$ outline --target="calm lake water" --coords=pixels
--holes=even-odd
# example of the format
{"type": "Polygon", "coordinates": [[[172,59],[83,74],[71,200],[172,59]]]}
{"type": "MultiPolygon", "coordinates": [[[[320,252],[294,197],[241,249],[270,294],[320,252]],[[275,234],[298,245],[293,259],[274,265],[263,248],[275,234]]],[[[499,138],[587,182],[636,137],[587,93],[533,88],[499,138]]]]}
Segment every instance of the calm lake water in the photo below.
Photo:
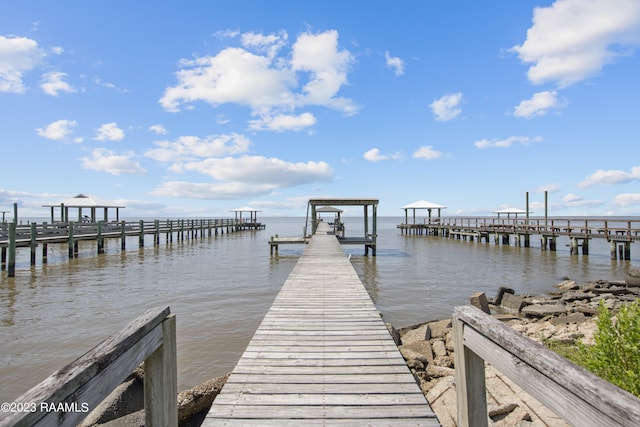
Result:
{"type": "MultiPolygon", "coordinates": [[[[127,242],[127,249],[123,252],[117,239],[107,241],[105,255],[95,256],[95,242],[81,242],[79,258],[68,260],[66,245],[49,245],[49,264],[42,265],[39,253],[36,267],[30,267],[28,250],[19,250],[16,278],[8,278],[3,271],[0,286],[0,402],[11,401],[55,371],[84,353],[151,307],[169,306],[177,318],[178,364],[178,389],[182,390],[231,371],[303,250],[301,245],[281,245],[278,256],[270,256],[268,241],[271,235],[302,236],[305,218],[260,218],[267,226],[266,230],[237,232],[201,239],[153,245],[150,237],[144,248],[138,248],[137,237],[127,242]]],[[[385,320],[399,327],[450,316],[455,305],[467,304],[471,293],[482,290],[492,297],[499,286],[513,287],[518,293],[546,293],[566,277],[582,283],[598,279],[623,280],[630,267],[640,263],[640,247],[631,246],[631,261],[611,260],[607,241],[598,239],[591,240],[589,256],[569,254],[568,242],[559,239],[556,252],[542,251],[536,236],[529,248],[402,234],[395,226],[405,218],[385,217],[378,219],[378,248],[376,257],[365,257],[362,246],[343,246],[385,320]]],[[[345,218],[347,236],[361,234],[362,218],[345,218]]]]}

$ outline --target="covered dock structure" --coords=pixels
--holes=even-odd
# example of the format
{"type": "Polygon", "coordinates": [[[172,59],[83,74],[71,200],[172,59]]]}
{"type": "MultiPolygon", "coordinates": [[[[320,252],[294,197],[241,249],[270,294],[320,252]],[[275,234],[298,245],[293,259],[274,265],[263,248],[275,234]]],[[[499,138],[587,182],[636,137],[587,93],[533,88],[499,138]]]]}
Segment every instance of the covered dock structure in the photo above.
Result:
{"type": "Polygon", "coordinates": [[[55,209],[60,207],[60,222],[70,222],[69,209],[77,209],[77,222],[90,222],[95,223],[98,219],[98,213],[101,209],[103,212],[102,218],[105,222],[109,221],[108,209],[115,209],[115,221],[119,222],[119,210],[126,207],[120,204],[102,199],[98,197],[90,195],[78,194],[77,196],[64,200],[58,203],[41,205],[44,207],[50,207],[51,211],[51,222],[55,224],[55,209]],[[89,215],[83,214],[84,209],[84,213],[89,212],[89,215]]]}
{"type": "Polygon", "coordinates": [[[528,218],[528,214],[533,212],[524,209],[509,207],[510,208],[506,208],[494,211],[498,216],[499,219],[501,214],[502,215],[506,215],[508,220],[511,219],[512,214],[516,221],[518,217],[518,215],[524,215],[528,218]]]}
{"type": "Polygon", "coordinates": [[[264,229],[265,225],[257,221],[257,213],[261,211],[251,207],[242,207],[240,208],[233,209],[230,211],[235,213],[235,218],[237,225],[238,229],[264,229]],[[243,218],[243,213],[248,214],[248,219],[247,216],[243,218]]]}
{"type": "Polygon", "coordinates": [[[318,210],[324,207],[347,206],[362,206],[363,210],[363,235],[354,237],[341,236],[338,239],[341,244],[363,244],[365,248],[365,255],[368,255],[370,248],[374,257],[376,253],[377,223],[377,206],[380,200],[371,198],[318,198],[309,200],[308,206],[311,210],[311,224],[312,226],[311,235],[316,233],[318,225],[318,210]],[[371,224],[368,222],[371,214],[371,224]]]}
{"type": "Polygon", "coordinates": [[[442,210],[447,208],[446,206],[424,200],[420,200],[402,207],[405,212],[405,222],[397,226],[403,231],[410,232],[414,234],[423,234],[425,229],[428,229],[430,224],[439,224],[442,210]],[[416,210],[427,210],[428,215],[423,222],[419,223],[416,220],[416,210]],[[437,211],[437,216],[432,219],[432,212],[437,211]],[[409,220],[409,211],[412,211],[411,223],[409,220]]]}

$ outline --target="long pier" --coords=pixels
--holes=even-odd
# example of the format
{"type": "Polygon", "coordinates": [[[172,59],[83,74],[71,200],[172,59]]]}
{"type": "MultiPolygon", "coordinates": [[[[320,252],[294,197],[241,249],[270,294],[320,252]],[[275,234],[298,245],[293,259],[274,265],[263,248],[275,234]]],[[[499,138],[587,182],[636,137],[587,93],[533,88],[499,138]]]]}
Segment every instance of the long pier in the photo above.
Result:
{"type": "Polygon", "coordinates": [[[321,223],[318,227],[222,390],[215,400],[202,426],[225,426],[244,425],[267,426],[329,425],[440,426],[363,285],[334,235],[328,234],[329,225],[321,223]]]}
{"type": "Polygon", "coordinates": [[[439,236],[473,241],[475,240],[489,242],[492,238],[495,243],[508,245],[512,242],[518,246],[530,247],[530,237],[536,235],[540,236],[542,249],[556,251],[558,237],[568,237],[571,254],[578,254],[581,247],[583,255],[589,255],[589,240],[594,239],[606,239],[610,244],[611,259],[630,260],[630,253],[631,243],[640,240],[640,221],[634,220],[604,220],[600,218],[570,219],[500,219],[484,217],[442,217],[440,218],[430,218],[423,223],[402,223],[397,226],[403,233],[410,234],[439,236]]]}
{"type": "Polygon", "coordinates": [[[109,238],[120,239],[122,251],[126,248],[127,237],[138,237],[138,246],[143,247],[145,243],[145,236],[152,235],[154,244],[159,244],[163,233],[167,242],[173,242],[174,236],[178,240],[193,239],[243,230],[254,229],[265,229],[264,224],[256,222],[249,222],[236,219],[220,218],[222,219],[193,219],[107,222],[103,221],[93,222],[75,222],[37,223],[33,222],[27,225],[19,225],[14,222],[0,224],[0,248],[1,270],[8,270],[8,277],[15,277],[16,248],[30,248],[30,264],[35,265],[38,245],[42,248],[42,264],[48,263],[48,244],[67,244],[69,249],[69,258],[74,258],[78,256],[79,250],[78,241],[91,240],[96,242],[96,253],[104,253],[104,241],[109,238]]]}

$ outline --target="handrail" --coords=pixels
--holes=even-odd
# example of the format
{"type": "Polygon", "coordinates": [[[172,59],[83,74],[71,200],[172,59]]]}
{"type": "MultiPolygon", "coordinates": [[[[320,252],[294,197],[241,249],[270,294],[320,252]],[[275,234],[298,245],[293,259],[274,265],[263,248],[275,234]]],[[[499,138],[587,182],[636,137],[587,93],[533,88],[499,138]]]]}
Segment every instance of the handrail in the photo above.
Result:
{"type": "Polygon", "coordinates": [[[539,218],[517,218],[467,217],[439,217],[437,218],[425,218],[423,223],[408,224],[402,223],[398,227],[425,227],[437,229],[456,229],[467,228],[479,231],[494,233],[507,233],[538,234],[554,236],[573,236],[580,237],[585,236],[610,240],[624,240],[633,241],[640,240],[640,220],[608,220],[597,218],[574,219],[554,218],[543,219],[539,218]]]}
{"type": "Polygon", "coordinates": [[[145,426],[172,427],[177,425],[177,383],[175,319],[169,308],[156,307],[148,310],[125,327],[93,348],[85,354],[56,372],[15,400],[16,412],[0,412],[0,427],[19,426],[76,426],[144,360],[144,382],[145,426]]]}
{"type": "Polygon", "coordinates": [[[571,424],[582,426],[640,426],[640,399],[570,362],[536,342],[518,333],[491,316],[472,306],[455,307],[453,315],[453,324],[458,420],[458,426],[488,426],[484,364],[485,361],[503,373],[526,392],[571,424]]]}

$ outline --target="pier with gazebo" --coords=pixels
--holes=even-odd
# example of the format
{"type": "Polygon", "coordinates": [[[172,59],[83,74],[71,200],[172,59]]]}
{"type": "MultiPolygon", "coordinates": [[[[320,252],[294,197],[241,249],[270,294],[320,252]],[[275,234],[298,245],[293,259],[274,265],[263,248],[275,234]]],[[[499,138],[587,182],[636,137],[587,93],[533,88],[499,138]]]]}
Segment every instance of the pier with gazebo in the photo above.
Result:
{"type": "Polygon", "coordinates": [[[167,242],[201,239],[215,235],[250,229],[264,229],[265,225],[257,221],[257,211],[251,208],[243,208],[236,210],[236,218],[225,218],[146,220],[128,221],[120,220],[120,210],[126,206],[94,196],[80,195],[54,203],[42,205],[50,208],[51,222],[31,222],[24,224],[18,221],[18,205],[14,204],[13,221],[0,223],[0,263],[2,272],[6,270],[8,277],[14,277],[16,272],[16,259],[20,248],[27,248],[30,253],[30,264],[35,266],[37,258],[41,259],[42,264],[48,264],[48,245],[53,244],[67,244],[70,258],[75,258],[79,256],[80,241],[96,241],[96,248],[94,253],[101,254],[105,252],[105,240],[110,239],[120,240],[120,249],[125,251],[128,241],[132,238],[137,241],[138,247],[144,247],[151,237],[154,245],[159,245],[163,239],[167,242]],[[249,212],[249,221],[242,219],[242,212],[249,212]],[[41,257],[36,255],[41,248],[41,257]]]}
{"type": "Polygon", "coordinates": [[[578,255],[581,251],[583,255],[589,255],[589,242],[593,239],[605,239],[609,242],[611,259],[630,260],[631,244],[640,240],[640,220],[606,220],[586,217],[578,219],[562,218],[552,218],[548,216],[546,206],[543,218],[531,218],[529,209],[508,208],[492,211],[498,216],[492,217],[442,217],[440,213],[444,206],[422,200],[402,207],[405,212],[405,221],[396,227],[404,234],[436,236],[464,240],[508,245],[512,243],[517,246],[530,247],[531,237],[535,235],[540,236],[542,250],[557,251],[557,238],[564,237],[569,239],[570,254],[578,255]],[[426,209],[429,214],[421,221],[416,220],[416,210],[426,209]],[[436,211],[437,215],[432,217],[432,211],[436,211]],[[412,212],[411,218],[408,211],[412,212]]]}
{"type": "Polygon", "coordinates": [[[418,201],[402,207],[405,213],[405,222],[398,226],[402,233],[413,234],[421,234],[433,232],[438,229],[435,227],[431,227],[432,223],[436,227],[440,223],[441,211],[446,208],[446,206],[423,200],[418,201]],[[424,217],[422,222],[417,222],[416,211],[425,210],[427,211],[427,217],[424,217]],[[411,222],[409,219],[409,211],[412,211],[411,222]],[[433,212],[437,213],[435,217],[431,216],[433,212]]]}
{"type": "Polygon", "coordinates": [[[237,224],[236,228],[244,230],[247,229],[261,230],[266,228],[266,225],[262,223],[257,221],[257,213],[261,211],[251,207],[242,207],[231,210],[235,215],[235,220],[237,224]],[[243,213],[245,214],[243,219],[243,213]]]}
{"type": "Polygon", "coordinates": [[[344,230],[344,224],[339,233],[334,229],[332,234],[335,234],[340,244],[364,245],[364,254],[366,257],[371,249],[372,256],[376,256],[377,234],[377,211],[378,199],[366,198],[320,198],[316,199],[309,199],[307,207],[307,216],[304,229],[303,236],[297,237],[289,237],[271,236],[269,242],[271,255],[278,252],[279,245],[284,244],[307,244],[312,236],[316,232],[318,225],[324,221],[320,214],[323,213],[331,213],[335,214],[335,222],[342,224],[341,213],[343,212],[335,206],[361,206],[363,209],[363,234],[359,236],[346,236],[344,230]],[[311,229],[308,233],[307,224],[311,222],[311,229]]]}

